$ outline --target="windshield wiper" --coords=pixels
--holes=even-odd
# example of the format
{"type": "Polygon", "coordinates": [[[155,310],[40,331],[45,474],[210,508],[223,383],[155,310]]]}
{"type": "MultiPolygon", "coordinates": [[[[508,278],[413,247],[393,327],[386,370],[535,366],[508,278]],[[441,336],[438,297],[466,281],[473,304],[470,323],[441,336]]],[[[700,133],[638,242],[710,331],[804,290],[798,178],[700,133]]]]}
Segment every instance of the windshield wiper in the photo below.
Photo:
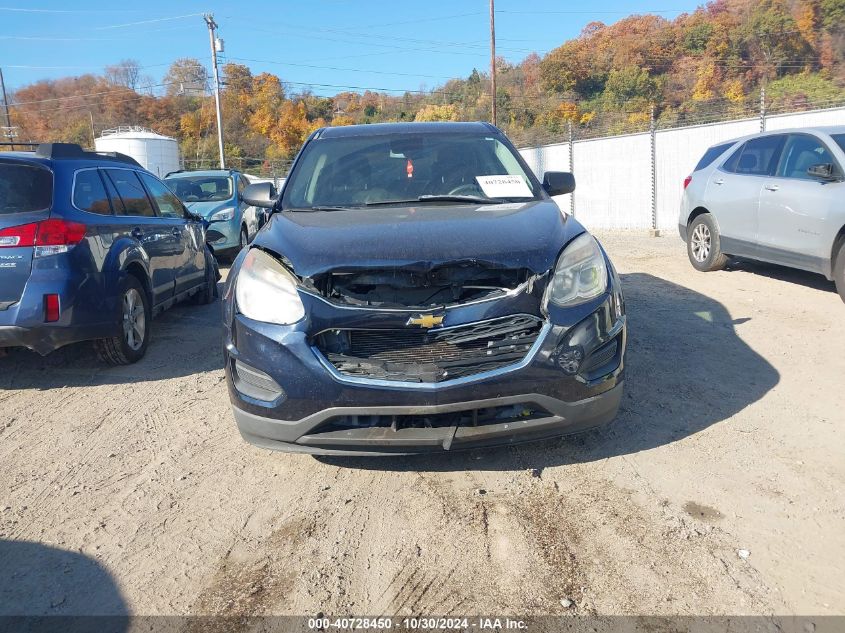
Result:
{"type": "Polygon", "coordinates": [[[418,198],[418,201],[423,202],[436,202],[440,201],[447,202],[464,202],[484,204],[499,204],[503,202],[502,200],[470,195],[453,195],[447,194],[445,195],[423,195],[418,198]]]}
{"type": "Polygon", "coordinates": [[[447,195],[428,194],[420,196],[416,199],[400,200],[379,201],[366,203],[362,206],[368,207],[373,206],[384,206],[406,204],[413,204],[419,202],[457,202],[487,204],[499,204],[504,201],[501,200],[468,195],[447,195]]]}
{"type": "Polygon", "coordinates": [[[345,211],[355,207],[339,206],[319,206],[305,207],[294,207],[286,210],[288,211],[295,212],[325,211],[345,211]]]}
{"type": "Polygon", "coordinates": [[[377,206],[384,206],[404,204],[413,204],[419,201],[416,199],[410,199],[406,200],[395,200],[381,201],[367,202],[362,205],[366,207],[377,206]]]}

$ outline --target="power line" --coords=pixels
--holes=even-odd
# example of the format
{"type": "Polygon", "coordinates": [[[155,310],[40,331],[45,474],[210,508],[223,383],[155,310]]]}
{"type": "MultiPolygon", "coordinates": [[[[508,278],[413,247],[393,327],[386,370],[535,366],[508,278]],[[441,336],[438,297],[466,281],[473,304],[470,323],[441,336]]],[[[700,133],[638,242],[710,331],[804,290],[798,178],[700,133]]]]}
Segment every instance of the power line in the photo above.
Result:
{"type": "Polygon", "coordinates": [[[88,14],[111,13],[139,13],[143,10],[70,10],[48,9],[27,8],[9,7],[0,7],[0,11],[30,13],[45,13],[68,14],[88,14]]]}
{"type": "Polygon", "coordinates": [[[279,61],[254,59],[235,57],[229,57],[230,60],[256,63],[261,63],[277,65],[336,71],[351,72],[396,76],[417,77],[435,79],[443,79],[447,80],[454,79],[453,77],[428,75],[410,73],[394,72],[374,70],[316,65],[279,61]]]}
{"type": "Polygon", "coordinates": [[[125,41],[127,37],[149,37],[150,33],[171,32],[175,30],[187,30],[190,26],[179,26],[163,29],[139,30],[124,34],[120,37],[82,37],[48,36],[10,35],[0,35],[0,40],[39,41],[65,41],[84,42],[89,41],[93,42],[120,41],[125,41]]]}
{"type": "Polygon", "coordinates": [[[162,22],[201,16],[204,15],[201,13],[194,13],[177,16],[158,18],[139,21],[121,24],[97,27],[94,27],[94,30],[103,30],[128,27],[137,25],[162,22]]]}

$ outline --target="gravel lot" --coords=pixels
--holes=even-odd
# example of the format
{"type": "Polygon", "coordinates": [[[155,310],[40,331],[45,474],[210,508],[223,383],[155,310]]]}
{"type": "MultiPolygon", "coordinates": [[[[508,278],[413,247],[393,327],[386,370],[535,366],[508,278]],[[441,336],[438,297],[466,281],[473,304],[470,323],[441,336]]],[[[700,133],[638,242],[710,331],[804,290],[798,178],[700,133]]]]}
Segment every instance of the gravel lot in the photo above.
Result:
{"type": "Polygon", "coordinates": [[[609,429],[551,443],[432,457],[340,460],[273,453],[244,444],[233,425],[221,367],[219,305],[175,308],[157,320],[148,356],[136,366],[104,369],[84,344],[44,358],[16,350],[0,362],[0,614],[316,614],[735,614],[845,614],[845,338],[842,327],[845,307],[831,284],[817,276],[741,261],[724,273],[695,273],[676,235],[653,239],[638,233],[599,234],[622,276],[631,324],[626,393],[621,414],[609,429]]]}

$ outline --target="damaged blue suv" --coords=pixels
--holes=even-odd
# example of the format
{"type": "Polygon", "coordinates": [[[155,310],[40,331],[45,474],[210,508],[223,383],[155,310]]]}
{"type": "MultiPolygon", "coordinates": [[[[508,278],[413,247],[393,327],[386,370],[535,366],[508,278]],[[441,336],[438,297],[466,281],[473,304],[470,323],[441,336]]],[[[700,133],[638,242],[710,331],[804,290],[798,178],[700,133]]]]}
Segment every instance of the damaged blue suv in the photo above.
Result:
{"type": "Polygon", "coordinates": [[[572,192],[575,184],[571,173],[547,172],[541,184],[500,130],[486,123],[413,123],[324,128],[313,133],[298,154],[278,200],[266,184],[251,185],[243,192],[248,204],[273,209],[268,224],[233,263],[224,295],[224,349],[228,387],[238,428],[247,441],[264,448],[321,454],[386,454],[432,452],[529,441],[577,432],[610,422],[619,409],[623,386],[626,316],[619,278],[602,247],[575,219],[562,213],[550,196],[572,192]]]}

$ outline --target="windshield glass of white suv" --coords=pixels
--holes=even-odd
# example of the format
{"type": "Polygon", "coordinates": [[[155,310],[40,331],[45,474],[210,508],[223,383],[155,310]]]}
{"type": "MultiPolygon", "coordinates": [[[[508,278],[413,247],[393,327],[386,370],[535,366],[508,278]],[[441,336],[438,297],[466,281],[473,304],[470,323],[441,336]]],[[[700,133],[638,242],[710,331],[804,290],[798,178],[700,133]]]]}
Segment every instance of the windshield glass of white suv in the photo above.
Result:
{"type": "Polygon", "coordinates": [[[165,182],[183,202],[222,202],[232,198],[233,188],[232,178],[227,176],[195,176],[189,177],[167,178],[165,182]]]}
{"type": "Polygon", "coordinates": [[[540,187],[526,172],[509,146],[492,136],[443,134],[395,134],[336,138],[318,138],[308,143],[290,176],[283,201],[283,209],[323,207],[348,207],[424,201],[427,196],[466,197],[483,202],[523,202],[542,198],[540,187]]]}
{"type": "Polygon", "coordinates": [[[845,134],[834,134],[836,135],[832,135],[832,137],[842,150],[844,153],[845,151],[845,134]]]}

